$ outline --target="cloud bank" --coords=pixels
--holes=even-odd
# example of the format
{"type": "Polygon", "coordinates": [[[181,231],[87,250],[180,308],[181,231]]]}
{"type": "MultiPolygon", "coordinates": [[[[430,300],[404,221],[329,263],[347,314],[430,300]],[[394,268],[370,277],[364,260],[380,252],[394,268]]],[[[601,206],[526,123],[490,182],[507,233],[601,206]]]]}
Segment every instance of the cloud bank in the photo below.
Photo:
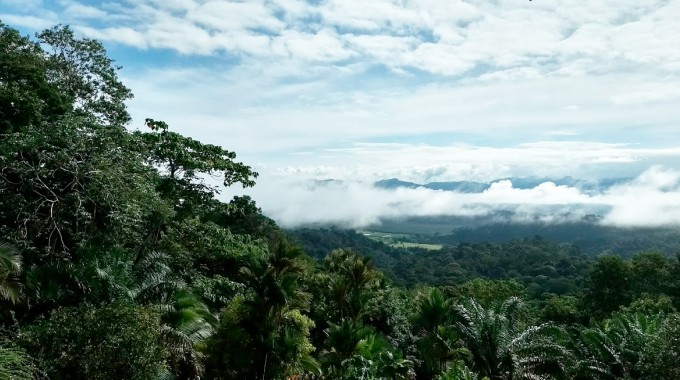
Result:
{"type": "Polygon", "coordinates": [[[533,188],[525,189],[515,188],[509,179],[495,182],[486,190],[480,193],[462,193],[422,188],[406,188],[388,189],[376,188],[372,182],[348,181],[296,181],[290,176],[269,177],[263,178],[252,193],[265,213],[286,228],[314,224],[330,224],[356,228],[379,224],[382,219],[421,216],[437,216],[488,217],[501,210],[514,212],[513,221],[522,223],[531,222],[556,223],[575,222],[588,214],[600,214],[602,224],[623,227],[652,227],[672,225],[680,225],[680,172],[655,165],[633,180],[604,189],[596,193],[587,193],[575,187],[559,186],[551,182],[545,182],[533,188]]]}

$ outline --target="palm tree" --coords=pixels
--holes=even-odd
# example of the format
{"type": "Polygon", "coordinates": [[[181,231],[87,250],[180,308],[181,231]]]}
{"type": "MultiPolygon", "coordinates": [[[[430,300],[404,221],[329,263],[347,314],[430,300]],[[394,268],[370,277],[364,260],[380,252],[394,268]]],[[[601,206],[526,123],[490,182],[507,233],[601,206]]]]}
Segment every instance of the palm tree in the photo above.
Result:
{"type": "Polygon", "coordinates": [[[342,367],[342,363],[349,359],[356,353],[357,347],[361,341],[375,335],[374,329],[359,322],[347,318],[342,320],[339,324],[330,323],[329,327],[325,331],[327,338],[324,344],[326,348],[321,353],[321,361],[327,372],[340,372],[342,367]]]}
{"type": "MultiPolygon", "coordinates": [[[[187,285],[175,275],[170,265],[171,257],[161,252],[151,252],[139,260],[132,269],[132,281],[126,293],[130,300],[150,307],[159,311],[161,315],[161,323],[160,327],[161,336],[169,353],[168,366],[172,375],[184,379],[201,379],[205,373],[204,360],[205,342],[213,333],[218,321],[200,297],[190,291],[187,285]]],[[[118,289],[118,285],[112,284],[113,289],[118,289]]]]}
{"type": "Polygon", "coordinates": [[[413,319],[413,328],[421,364],[419,371],[419,376],[424,378],[431,379],[445,370],[448,363],[453,360],[470,354],[465,348],[454,348],[456,343],[452,336],[452,304],[450,300],[445,298],[440,289],[434,288],[419,302],[417,311],[413,319]]]}
{"type": "Polygon", "coordinates": [[[37,371],[33,362],[24,350],[6,342],[0,341],[0,379],[25,380],[31,380],[36,379],[37,371]]]}
{"type": "Polygon", "coordinates": [[[493,307],[485,309],[473,299],[463,305],[457,305],[453,308],[454,328],[464,346],[470,351],[474,370],[492,380],[567,378],[565,361],[569,353],[556,339],[561,336],[561,330],[548,324],[523,328],[520,320],[522,304],[520,299],[513,297],[493,307]]]}
{"type": "Polygon", "coordinates": [[[582,330],[578,334],[573,345],[576,360],[574,364],[573,374],[576,379],[599,379],[636,378],[640,376],[638,365],[642,354],[650,341],[656,336],[664,321],[664,314],[648,315],[638,313],[633,314],[617,314],[602,327],[594,327],[582,330]]]}
{"type": "Polygon", "coordinates": [[[253,253],[240,269],[240,280],[250,292],[243,301],[248,317],[237,322],[252,342],[251,374],[258,378],[282,376],[287,368],[298,367],[302,368],[304,362],[312,362],[307,354],[307,338],[312,322],[307,325],[308,318],[299,314],[299,310],[307,308],[309,297],[299,286],[306,268],[302,258],[303,252],[299,247],[292,244],[283,236],[277,236],[269,243],[269,247],[253,253]],[[290,353],[298,353],[294,357],[290,358],[290,353]],[[291,361],[285,364],[285,358],[291,361]]]}
{"type": "Polygon", "coordinates": [[[326,330],[327,338],[325,344],[326,348],[321,352],[321,361],[324,367],[327,378],[332,379],[407,379],[411,378],[413,363],[394,352],[387,340],[370,326],[364,326],[361,322],[346,318],[338,324],[331,324],[326,330]]]}
{"type": "Polygon", "coordinates": [[[366,257],[362,257],[353,251],[346,249],[340,249],[332,252],[324,261],[325,266],[327,270],[331,275],[328,283],[328,287],[329,298],[339,315],[339,318],[335,318],[336,321],[346,318],[358,319],[361,315],[364,307],[370,294],[370,290],[375,289],[379,284],[381,277],[380,272],[376,271],[370,263],[370,259],[366,257]]]}
{"type": "Polygon", "coordinates": [[[241,280],[246,286],[254,292],[254,296],[249,299],[250,306],[257,312],[259,317],[268,317],[261,320],[264,323],[278,323],[286,309],[291,309],[305,307],[308,301],[307,294],[301,291],[299,282],[305,270],[302,260],[303,252],[300,248],[288,242],[285,238],[281,238],[271,243],[269,249],[264,249],[253,254],[240,270],[241,280]]]}
{"type": "MultiPolygon", "coordinates": [[[[464,363],[463,361],[457,361],[444,372],[437,376],[436,380],[478,380],[479,378],[478,374],[469,369],[464,363]]],[[[489,380],[486,377],[482,380],[489,380]]]]}
{"type": "Polygon", "coordinates": [[[201,379],[204,374],[204,356],[206,340],[213,335],[217,323],[217,319],[197,296],[184,289],[173,293],[172,301],[167,304],[166,311],[162,316],[161,335],[170,354],[169,361],[169,366],[173,374],[179,378],[186,379],[201,379]]]}
{"type": "Polygon", "coordinates": [[[21,295],[21,291],[20,284],[17,278],[22,268],[21,256],[8,245],[4,244],[0,244],[0,300],[10,300],[13,304],[17,302],[21,295]]]}
{"type": "Polygon", "coordinates": [[[101,253],[96,249],[83,253],[84,261],[75,273],[87,290],[86,299],[93,303],[105,303],[121,299],[146,306],[159,312],[162,321],[158,328],[164,344],[169,353],[168,364],[168,376],[174,376],[185,379],[198,379],[204,375],[204,343],[213,333],[217,320],[200,297],[192,293],[184,282],[175,275],[170,265],[171,257],[166,253],[153,251],[139,257],[137,263],[131,260],[130,252],[120,249],[111,249],[101,253]]]}

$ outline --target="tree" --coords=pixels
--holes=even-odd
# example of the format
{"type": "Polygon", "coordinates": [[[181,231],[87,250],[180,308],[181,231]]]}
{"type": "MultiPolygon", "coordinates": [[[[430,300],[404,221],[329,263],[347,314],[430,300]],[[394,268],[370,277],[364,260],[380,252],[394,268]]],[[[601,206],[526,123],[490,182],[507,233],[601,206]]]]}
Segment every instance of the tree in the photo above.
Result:
{"type": "Polygon", "coordinates": [[[227,205],[220,202],[215,202],[215,211],[205,219],[212,221],[222,227],[227,228],[235,234],[248,235],[258,238],[269,239],[276,235],[278,228],[273,220],[263,215],[261,210],[249,196],[235,196],[227,205]]]}
{"type": "Polygon", "coordinates": [[[230,186],[236,183],[240,183],[245,187],[254,186],[254,179],[258,174],[249,167],[235,160],[236,154],[216,145],[202,143],[198,141],[169,130],[168,125],[164,122],[146,118],[146,124],[151,132],[135,132],[134,136],[141,148],[148,164],[161,168],[161,177],[156,188],[164,198],[172,200],[174,207],[180,216],[189,215],[202,207],[209,205],[215,194],[220,193],[218,188],[205,182],[200,175],[220,176],[224,186],[230,186]]]}
{"type": "Polygon", "coordinates": [[[473,300],[454,307],[454,327],[465,347],[470,351],[472,358],[472,368],[481,375],[494,379],[505,379],[509,380],[538,378],[540,376],[550,375],[559,378],[567,378],[566,360],[569,352],[557,341],[562,332],[549,324],[525,327],[520,322],[522,303],[518,298],[511,298],[490,308],[485,308],[473,300]]]}
{"type": "Polygon", "coordinates": [[[32,360],[23,349],[15,346],[14,344],[2,341],[0,344],[0,378],[4,379],[19,380],[34,380],[38,372],[32,360]]]}
{"type": "Polygon", "coordinates": [[[555,323],[566,325],[579,324],[587,323],[587,319],[583,311],[581,299],[574,296],[558,296],[550,293],[547,297],[541,311],[541,319],[544,321],[551,321],[555,323]]]}
{"type": "Polygon", "coordinates": [[[128,123],[131,119],[126,109],[125,101],[133,96],[131,91],[120,82],[117,76],[117,72],[120,68],[107,56],[106,51],[100,42],[92,39],[76,38],[72,30],[67,26],[56,26],[42,32],[37,35],[39,42],[47,46],[48,51],[43,53],[46,63],[48,77],[50,84],[67,97],[72,111],[77,115],[81,115],[92,118],[94,122],[103,126],[120,128],[128,123]]]}
{"type": "Polygon", "coordinates": [[[298,375],[305,372],[318,373],[318,366],[310,355],[314,348],[308,340],[309,332],[314,323],[296,309],[284,311],[276,324],[265,331],[258,329],[263,322],[262,320],[253,321],[253,310],[245,298],[237,295],[221,314],[219,326],[216,332],[208,342],[207,377],[212,379],[279,378],[290,375],[298,375]]]}
{"type": "Polygon", "coordinates": [[[678,365],[678,357],[680,357],[680,315],[674,314],[664,321],[657,333],[652,337],[642,355],[639,367],[644,377],[643,378],[666,380],[676,379],[680,378],[680,368],[678,365]]]}
{"type": "Polygon", "coordinates": [[[372,327],[363,325],[361,322],[346,318],[338,324],[331,323],[326,330],[327,339],[324,343],[324,348],[320,355],[320,360],[324,370],[324,374],[330,379],[365,379],[369,378],[384,379],[409,379],[412,373],[412,364],[410,360],[403,359],[390,345],[385,338],[372,327]]]}
{"type": "Polygon", "coordinates": [[[9,246],[5,244],[0,243],[0,300],[8,300],[14,303],[18,300],[21,294],[20,285],[17,277],[21,270],[21,256],[9,246]]]}
{"type": "Polygon", "coordinates": [[[412,322],[413,331],[416,338],[416,345],[420,364],[417,369],[418,375],[426,379],[432,379],[443,372],[451,362],[469,356],[469,350],[456,346],[456,338],[453,333],[453,303],[445,297],[439,289],[433,287],[420,301],[412,322]]]}
{"type": "Polygon", "coordinates": [[[589,274],[586,285],[586,293],[584,299],[585,306],[592,316],[602,317],[607,315],[614,311],[618,310],[620,306],[628,305],[632,299],[632,285],[633,275],[630,263],[617,256],[610,255],[600,257],[595,263],[589,274]]]}
{"type": "Polygon", "coordinates": [[[207,341],[213,334],[218,321],[204,303],[195,295],[185,290],[181,290],[174,293],[169,301],[164,304],[152,305],[164,311],[161,316],[160,335],[165,347],[169,354],[168,361],[169,372],[178,378],[187,379],[202,379],[205,373],[204,361],[207,341]]]}
{"type": "Polygon", "coordinates": [[[644,252],[634,255],[631,261],[632,278],[634,282],[634,292],[639,295],[644,293],[653,294],[663,293],[670,280],[670,265],[667,259],[661,253],[644,252]]]}
{"type": "Polygon", "coordinates": [[[359,256],[355,251],[340,249],[332,252],[324,261],[324,266],[329,274],[327,299],[337,313],[332,320],[337,321],[347,318],[357,320],[362,314],[364,307],[374,291],[380,284],[381,274],[373,268],[369,258],[359,256]]]}
{"type": "Polygon", "coordinates": [[[54,312],[50,317],[28,327],[18,338],[23,347],[37,359],[41,369],[52,379],[64,379],[79,378],[108,380],[114,378],[118,378],[146,380],[157,376],[164,368],[166,353],[163,349],[158,331],[159,317],[147,308],[123,303],[116,303],[97,308],[84,304],[76,308],[64,308],[54,312]]]}
{"type": "Polygon", "coordinates": [[[93,247],[84,252],[85,256],[82,265],[75,268],[76,276],[87,290],[85,299],[95,305],[115,301],[140,304],[157,311],[161,321],[157,327],[161,342],[169,355],[167,360],[170,373],[184,379],[199,379],[204,375],[203,356],[205,342],[212,334],[217,320],[203,301],[195,294],[191,292],[189,288],[170,267],[171,259],[168,255],[160,252],[152,252],[136,263],[133,262],[134,254],[128,251],[119,249],[102,252],[93,247]]]}
{"type": "Polygon", "coordinates": [[[0,65],[7,69],[0,80],[0,111],[9,115],[0,134],[0,225],[0,236],[14,245],[21,254],[24,268],[21,280],[27,284],[26,312],[29,319],[46,312],[57,303],[77,304],[83,298],[84,288],[71,269],[79,264],[81,249],[94,242],[106,251],[113,246],[129,248],[139,243],[146,218],[166,208],[153,187],[154,170],[146,166],[137,146],[123,125],[129,120],[124,102],[132,95],[117,78],[117,69],[107,57],[102,45],[93,40],[77,39],[68,28],[56,27],[38,35],[40,45],[18,35],[15,31],[1,24],[2,50],[0,54],[0,65]]]}
{"type": "Polygon", "coordinates": [[[608,378],[640,378],[641,374],[640,369],[641,356],[646,352],[650,342],[655,339],[665,318],[663,314],[649,315],[638,313],[616,313],[610,320],[606,321],[602,327],[592,327],[580,330],[576,342],[576,346],[572,348],[576,359],[573,372],[576,379],[608,378]]]}
{"type": "Polygon", "coordinates": [[[22,36],[15,30],[0,22],[0,140],[6,134],[16,132],[25,127],[48,121],[52,121],[57,117],[63,115],[69,108],[69,99],[51,83],[48,75],[49,67],[48,59],[38,43],[32,41],[22,36]]]}
{"type": "Polygon", "coordinates": [[[512,297],[522,297],[526,296],[526,289],[522,284],[515,280],[491,280],[480,278],[476,278],[457,286],[448,286],[444,288],[445,293],[457,300],[463,301],[472,298],[484,305],[492,305],[512,297]]]}
{"type": "Polygon", "coordinates": [[[245,294],[234,298],[222,314],[217,332],[211,340],[208,358],[208,375],[217,378],[229,379],[244,378],[279,378],[285,375],[293,375],[308,371],[313,371],[317,368],[310,354],[314,349],[308,339],[310,330],[315,324],[300,311],[307,307],[308,297],[301,289],[299,283],[306,270],[304,263],[301,259],[302,251],[281,237],[248,258],[242,267],[240,279],[246,286],[245,294]]]}

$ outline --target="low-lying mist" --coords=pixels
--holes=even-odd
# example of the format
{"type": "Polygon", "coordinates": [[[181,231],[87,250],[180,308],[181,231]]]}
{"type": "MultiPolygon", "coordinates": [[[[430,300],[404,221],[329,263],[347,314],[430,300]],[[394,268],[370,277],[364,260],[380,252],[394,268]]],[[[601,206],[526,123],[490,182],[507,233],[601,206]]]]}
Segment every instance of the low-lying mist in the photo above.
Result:
{"type": "Polygon", "coordinates": [[[321,181],[289,175],[285,176],[265,175],[258,180],[258,185],[249,192],[267,215],[284,227],[291,228],[307,225],[323,224],[354,228],[378,224],[381,220],[406,217],[437,216],[484,217],[495,221],[499,216],[511,222],[524,223],[565,223],[581,221],[587,215],[597,215],[598,223],[605,225],[623,227],[653,227],[673,225],[680,225],[680,172],[659,166],[653,166],[631,180],[604,188],[585,191],[574,186],[560,185],[547,181],[530,188],[518,188],[509,180],[492,181],[489,187],[482,192],[472,193],[428,189],[423,187],[387,189],[375,186],[375,182],[345,180],[339,181],[321,181]]]}

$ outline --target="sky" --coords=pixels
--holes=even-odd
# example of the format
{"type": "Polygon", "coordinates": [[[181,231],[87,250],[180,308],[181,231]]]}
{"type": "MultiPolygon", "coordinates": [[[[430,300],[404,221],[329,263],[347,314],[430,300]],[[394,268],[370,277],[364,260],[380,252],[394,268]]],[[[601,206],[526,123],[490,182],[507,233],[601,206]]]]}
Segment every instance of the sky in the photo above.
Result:
{"type": "Polygon", "coordinates": [[[172,129],[202,141],[224,146],[260,173],[256,188],[245,190],[237,187],[223,190],[224,199],[245,192],[252,195],[268,216],[289,227],[307,223],[334,223],[357,227],[379,222],[381,218],[420,215],[484,215],[501,208],[525,213],[542,212],[549,221],[557,209],[604,210],[604,223],[625,226],[680,224],[680,22],[680,0],[534,0],[245,0],[134,0],[124,1],[30,0],[0,0],[0,20],[27,35],[59,23],[69,24],[80,36],[99,39],[122,68],[120,76],[136,97],[128,103],[133,119],[130,129],[142,129],[145,117],[167,121],[172,129]],[[438,181],[487,181],[527,176],[558,178],[569,176],[590,180],[629,177],[633,180],[593,195],[579,189],[547,182],[532,189],[515,189],[510,181],[500,181],[482,194],[461,194],[423,189],[376,190],[373,181],[392,177],[419,183],[438,181]],[[325,186],[312,185],[312,180],[334,179],[342,181],[325,186]]]}

